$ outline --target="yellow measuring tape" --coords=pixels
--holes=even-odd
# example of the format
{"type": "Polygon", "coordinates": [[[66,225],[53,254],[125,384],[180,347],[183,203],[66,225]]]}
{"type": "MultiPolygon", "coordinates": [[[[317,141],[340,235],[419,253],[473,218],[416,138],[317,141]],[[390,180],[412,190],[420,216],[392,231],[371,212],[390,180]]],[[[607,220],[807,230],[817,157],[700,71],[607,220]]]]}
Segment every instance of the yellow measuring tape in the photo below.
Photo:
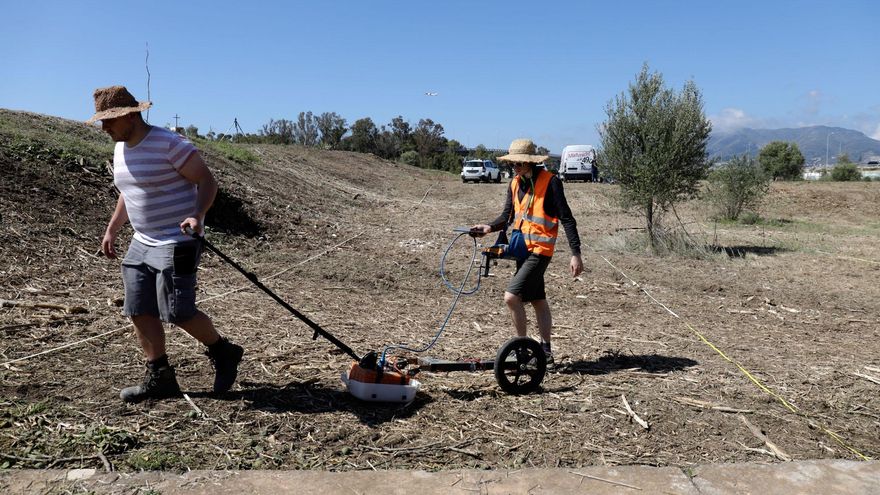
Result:
{"type": "Polygon", "coordinates": [[[618,272],[642,291],[653,301],[662,307],[675,318],[682,320],[689,330],[690,330],[701,340],[723,358],[737,367],[743,374],[763,391],[778,401],[791,412],[808,420],[811,425],[821,430],[831,437],[840,445],[854,454],[863,461],[871,461],[870,457],[866,456],[846,443],[840,436],[814,421],[805,413],[800,410],[778,394],[771,390],[766,386],[744,367],[738,362],[727,355],[698,331],[692,327],[689,323],[651,295],[648,291],[603,256],[599,254],[602,259],[618,272]]]}

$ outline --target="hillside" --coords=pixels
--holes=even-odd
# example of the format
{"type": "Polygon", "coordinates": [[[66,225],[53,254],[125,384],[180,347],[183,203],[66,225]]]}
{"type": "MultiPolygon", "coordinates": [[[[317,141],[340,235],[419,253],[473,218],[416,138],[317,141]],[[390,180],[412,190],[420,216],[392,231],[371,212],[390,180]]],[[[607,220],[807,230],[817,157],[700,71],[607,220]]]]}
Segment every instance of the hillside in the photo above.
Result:
{"type": "MultiPolygon", "coordinates": [[[[715,223],[703,202],[687,202],[665,218],[667,228],[683,225],[694,240],[715,247],[683,255],[651,256],[640,241],[641,216],[618,209],[616,185],[568,183],[564,188],[582,234],[586,273],[574,280],[568,272],[567,240],[562,235],[545,279],[554,322],[554,353],[560,368],[546,376],[539,393],[515,397],[502,392],[491,373],[420,373],[422,388],[410,405],[364,403],[347,394],[339,378],[351,359],[286,312],[215,255],[206,254],[200,273],[199,304],[223,332],[247,349],[234,391],[220,399],[208,395],[213,371],[197,345],[182,331],[168,327],[168,349],[182,387],[200,412],[184,399],[124,405],[118,391],[143,377],[142,356],[127,320],[120,315],[120,263],[94,255],[116,198],[106,166],[112,145],[98,130],[76,122],[20,112],[0,112],[0,467],[141,469],[309,469],[320,470],[506,468],[635,464],[687,467],[702,463],[778,460],[741,420],[744,416],[789,457],[797,459],[878,457],[878,385],[862,376],[880,377],[878,342],[880,227],[875,220],[880,183],[774,183],[756,225],[715,223]],[[649,426],[646,430],[625,410],[622,397],[649,426]],[[754,385],[758,379],[775,397],[754,385]]],[[[437,272],[455,227],[490,220],[500,211],[507,184],[462,184],[456,176],[409,167],[367,155],[284,146],[221,146],[198,143],[224,191],[209,220],[209,239],[287,301],[361,354],[393,344],[426,345],[436,335],[454,299],[437,272]]],[[[502,297],[514,265],[501,260],[474,296],[462,297],[428,357],[458,360],[491,359],[513,332],[502,297]]],[[[450,282],[457,286],[472,263],[473,246],[466,236],[449,250],[446,269],[450,282]]]]}
{"type": "MultiPolygon", "coordinates": [[[[327,234],[327,228],[337,224],[340,216],[349,216],[399,193],[402,185],[409,186],[414,178],[421,176],[427,179],[431,174],[366,155],[341,152],[325,152],[293,147],[256,146],[245,149],[260,165],[228,159],[223,148],[208,142],[197,142],[207,163],[214,171],[222,185],[219,196],[207,219],[207,225],[218,232],[265,238],[281,238],[289,242],[302,242],[304,237],[314,233],[327,234]],[[410,169],[400,174],[396,169],[410,169]]],[[[34,114],[0,109],[0,160],[4,163],[1,187],[4,210],[17,211],[10,220],[17,220],[23,226],[34,220],[43,225],[77,225],[83,235],[99,240],[114,205],[116,195],[112,182],[111,166],[113,143],[100,129],[77,122],[34,114]]]]}
{"type": "Polygon", "coordinates": [[[745,128],[727,133],[712,133],[707,151],[711,157],[729,157],[733,155],[749,153],[754,157],[762,147],[773,141],[796,142],[808,164],[824,164],[827,150],[830,163],[835,163],[838,153],[847,153],[853,162],[865,162],[871,157],[880,156],[880,141],[868,137],[861,132],[843,128],[822,126],[813,126],[809,127],[774,129],[757,129],[745,128]]]}

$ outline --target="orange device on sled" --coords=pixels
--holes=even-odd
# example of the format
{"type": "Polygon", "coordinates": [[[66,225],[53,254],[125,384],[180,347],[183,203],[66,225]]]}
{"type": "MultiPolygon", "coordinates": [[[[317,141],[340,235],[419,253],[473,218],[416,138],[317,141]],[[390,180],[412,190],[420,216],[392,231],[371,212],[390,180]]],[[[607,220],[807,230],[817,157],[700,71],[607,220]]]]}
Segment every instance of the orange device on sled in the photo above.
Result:
{"type": "Polygon", "coordinates": [[[360,366],[358,362],[353,361],[350,366],[348,375],[349,379],[364,383],[376,383],[394,385],[407,385],[411,380],[410,376],[400,370],[394,369],[367,369],[360,366]]]}
{"type": "Polygon", "coordinates": [[[372,368],[362,367],[359,362],[352,362],[348,371],[342,373],[341,377],[350,393],[361,400],[383,402],[412,402],[421,384],[407,374],[395,368],[386,366],[376,366],[372,368]]]}

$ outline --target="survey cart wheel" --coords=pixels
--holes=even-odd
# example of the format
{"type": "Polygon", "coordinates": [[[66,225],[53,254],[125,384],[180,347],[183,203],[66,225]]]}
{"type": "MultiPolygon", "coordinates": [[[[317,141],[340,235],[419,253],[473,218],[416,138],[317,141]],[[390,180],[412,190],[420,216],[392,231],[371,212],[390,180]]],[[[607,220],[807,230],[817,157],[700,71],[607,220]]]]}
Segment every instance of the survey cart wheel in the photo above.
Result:
{"type": "Polygon", "coordinates": [[[539,386],[545,375],[547,366],[546,355],[538,342],[528,337],[516,337],[509,340],[499,349],[495,359],[494,372],[497,381],[502,390],[511,394],[525,394],[535,391],[539,386]]]}

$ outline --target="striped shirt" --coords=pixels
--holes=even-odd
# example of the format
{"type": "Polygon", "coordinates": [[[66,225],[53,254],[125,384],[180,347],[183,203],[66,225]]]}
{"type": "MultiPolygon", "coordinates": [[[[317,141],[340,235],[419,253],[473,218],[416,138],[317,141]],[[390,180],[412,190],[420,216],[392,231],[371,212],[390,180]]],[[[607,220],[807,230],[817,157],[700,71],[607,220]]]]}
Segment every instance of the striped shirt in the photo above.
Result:
{"type": "Polygon", "coordinates": [[[192,143],[175,132],[159,127],[152,126],[143,140],[134,147],[130,147],[124,142],[117,142],[114,152],[114,183],[123,196],[129,220],[135,232],[134,238],[147,245],[154,246],[191,240],[189,236],[181,233],[179,225],[185,219],[197,214],[197,186],[186,179],[179,172],[190,156],[197,151],[192,143]]]}

